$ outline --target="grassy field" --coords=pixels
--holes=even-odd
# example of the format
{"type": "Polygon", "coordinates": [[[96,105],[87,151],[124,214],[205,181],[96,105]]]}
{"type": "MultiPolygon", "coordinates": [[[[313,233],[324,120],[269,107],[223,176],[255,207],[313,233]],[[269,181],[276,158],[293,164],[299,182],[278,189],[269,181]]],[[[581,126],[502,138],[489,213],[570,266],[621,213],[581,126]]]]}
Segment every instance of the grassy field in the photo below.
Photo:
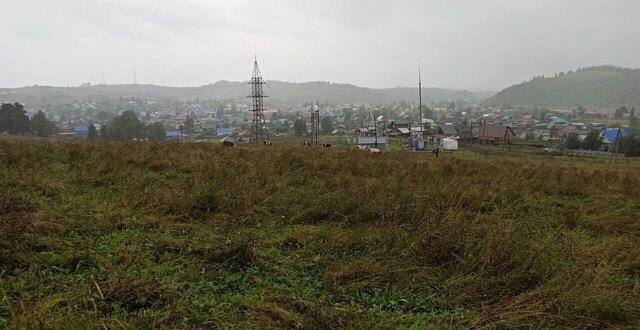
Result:
{"type": "Polygon", "coordinates": [[[640,327],[640,165],[546,158],[497,156],[434,158],[432,154],[395,152],[375,155],[348,149],[289,146],[223,148],[213,144],[133,143],[80,143],[0,139],[0,328],[142,328],[300,328],[311,329],[366,328],[636,328],[640,327]]]}

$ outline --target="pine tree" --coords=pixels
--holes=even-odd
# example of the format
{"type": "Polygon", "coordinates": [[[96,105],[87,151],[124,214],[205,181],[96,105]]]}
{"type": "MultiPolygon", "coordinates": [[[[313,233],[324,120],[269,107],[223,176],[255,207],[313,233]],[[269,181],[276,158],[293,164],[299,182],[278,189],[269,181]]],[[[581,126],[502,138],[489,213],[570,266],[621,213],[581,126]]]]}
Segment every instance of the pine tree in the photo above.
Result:
{"type": "Polygon", "coordinates": [[[53,122],[47,119],[45,114],[40,110],[32,117],[31,122],[32,127],[35,134],[40,137],[51,137],[56,132],[57,128],[53,122]]]}
{"type": "Polygon", "coordinates": [[[90,124],[90,125],[88,128],[88,133],[87,138],[89,141],[93,141],[98,139],[98,132],[94,124],[90,124]]]}

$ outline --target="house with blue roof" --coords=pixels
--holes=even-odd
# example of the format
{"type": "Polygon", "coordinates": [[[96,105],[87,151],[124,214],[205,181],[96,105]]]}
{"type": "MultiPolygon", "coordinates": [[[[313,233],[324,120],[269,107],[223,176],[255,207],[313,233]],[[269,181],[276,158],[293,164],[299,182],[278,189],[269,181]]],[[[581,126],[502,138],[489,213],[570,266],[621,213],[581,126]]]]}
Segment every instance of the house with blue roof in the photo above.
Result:
{"type": "Polygon", "coordinates": [[[235,130],[234,128],[217,128],[216,130],[217,136],[228,136],[233,134],[235,130]]]}
{"type": "Polygon", "coordinates": [[[182,132],[178,130],[173,130],[175,131],[167,131],[166,133],[166,137],[170,139],[180,139],[184,137],[183,133],[182,132]]]}
{"type": "Polygon", "coordinates": [[[74,127],[74,131],[76,134],[83,133],[88,133],[89,130],[87,126],[85,125],[79,125],[74,127]]]}
{"type": "Polygon", "coordinates": [[[548,128],[557,128],[559,129],[565,127],[567,124],[565,119],[557,116],[552,116],[554,117],[551,117],[548,123],[548,128]]]}
{"type": "Polygon", "coordinates": [[[601,131],[602,143],[602,148],[604,151],[608,151],[617,144],[617,138],[626,138],[629,136],[627,130],[623,128],[609,128],[601,131]]]}

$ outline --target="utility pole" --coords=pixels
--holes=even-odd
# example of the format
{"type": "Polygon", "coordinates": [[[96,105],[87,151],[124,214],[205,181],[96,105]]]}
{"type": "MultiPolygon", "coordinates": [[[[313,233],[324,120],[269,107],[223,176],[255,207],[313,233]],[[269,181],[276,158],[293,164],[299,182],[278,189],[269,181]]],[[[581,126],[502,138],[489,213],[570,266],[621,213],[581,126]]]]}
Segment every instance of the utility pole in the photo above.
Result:
{"type": "Polygon", "coordinates": [[[257,61],[257,56],[254,59],[254,67],[250,83],[251,87],[251,94],[247,97],[252,99],[252,109],[253,115],[251,133],[250,142],[254,143],[261,141],[266,144],[270,144],[269,130],[265,129],[264,106],[264,98],[269,97],[263,93],[263,85],[266,84],[263,79],[257,61]]]}
{"type": "Polygon", "coordinates": [[[419,120],[420,134],[424,139],[424,129],[423,125],[422,108],[422,91],[421,74],[421,70],[419,67],[419,120]]]}
{"type": "Polygon", "coordinates": [[[373,113],[374,121],[375,139],[375,148],[378,148],[378,133],[377,122],[377,118],[375,112],[373,113]]]}
{"type": "Polygon", "coordinates": [[[316,127],[315,120],[315,111],[313,103],[313,102],[311,99],[310,105],[311,125],[311,136],[312,140],[310,144],[315,145],[315,131],[316,127]]]}

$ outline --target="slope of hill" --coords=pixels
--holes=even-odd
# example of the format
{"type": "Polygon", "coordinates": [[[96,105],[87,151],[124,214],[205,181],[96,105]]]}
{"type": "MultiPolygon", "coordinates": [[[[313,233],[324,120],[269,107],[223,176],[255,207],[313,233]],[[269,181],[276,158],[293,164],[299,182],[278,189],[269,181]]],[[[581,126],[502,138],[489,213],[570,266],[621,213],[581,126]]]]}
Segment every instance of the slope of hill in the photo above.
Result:
{"type": "Polygon", "coordinates": [[[636,329],[640,327],[640,234],[639,165],[530,158],[521,155],[473,158],[394,152],[374,156],[345,148],[313,148],[290,145],[223,147],[218,144],[114,142],[77,143],[40,140],[0,140],[0,306],[0,328],[18,329],[47,328],[56,329],[95,328],[168,329],[209,328],[270,329],[277,328],[326,329],[593,328],[636,329]]]}
{"type": "Polygon", "coordinates": [[[483,102],[483,105],[492,106],[501,106],[506,103],[514,106],[537,107],[560,107],[565,108],[582,106],[607,109],[622,106],[634,106],[640,104],[640,70],[627,69],[608,66],[599,66],[582,69],[566,74],[561,74],[556,77],[550,78],[537,77],[529,81],[508,88],[483,102]]]}
{"type": "MultiPolygon", "coordinates": [[[[34,107],[40,107],[49,104],[62,104],[102,97],[137,97],[155,100],[168,100],[172,99],[189,100],[200,98],[221,97],[227,99],[243,99],[249,94],[250,90],[246,84],[238,82],[219,81],[213,84],[197,87],[167,87],[151,85],[97,85],[89,87],[58,87],[36,86],[13,89],[0,89],[0,102],[18,102],[25,103],[34,107]]],[[[418,95],[417,88],[371,89],[352,85],[323,82],[291,83],[271,80],[265,88],[266,93],[270,96],[270,101],[277,105],[292,105],[318,99],[324,102],[339,103],[356,103],[365,101],[369,103],[386,103],[394,101],[417,101],[418,95]]],[[[480,92],[478,96],[471,92],[437,88],[423,88],[423,97],[425,101],[446,100],[468,100],[472,102],[480,102],[486,94],[480,92]]]]}

